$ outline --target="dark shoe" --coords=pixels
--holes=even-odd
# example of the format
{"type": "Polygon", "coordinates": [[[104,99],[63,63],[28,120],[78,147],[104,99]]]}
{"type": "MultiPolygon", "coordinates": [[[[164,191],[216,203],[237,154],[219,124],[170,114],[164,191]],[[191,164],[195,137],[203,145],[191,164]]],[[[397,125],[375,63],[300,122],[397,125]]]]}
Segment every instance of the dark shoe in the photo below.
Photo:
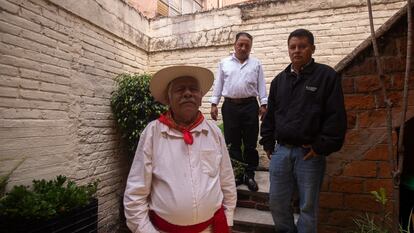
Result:
{"type": "Polygon", "coordinates": [[[249,190],[254,192],[258,191],[259,187],[258,189],[258,185],[254,179],[255,178],[245,176],[245,178],[244,182],[247,186],[249,190]]]}

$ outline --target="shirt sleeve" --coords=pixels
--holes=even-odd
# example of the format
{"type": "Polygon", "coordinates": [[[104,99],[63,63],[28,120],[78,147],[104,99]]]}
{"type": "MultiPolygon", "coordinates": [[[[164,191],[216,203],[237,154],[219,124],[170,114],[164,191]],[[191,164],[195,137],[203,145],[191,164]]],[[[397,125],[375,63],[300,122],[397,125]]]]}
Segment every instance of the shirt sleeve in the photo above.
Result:
{"type": "Polygon", "coordinates": [[[214,82],[214,86],[212,95],[210,99],[210,102],[213,104],[218,104],[220,100],[222,93],[224,81],[224,75],[222,70],[222,66],[221,62],[219,62],[218,67],[217,74],[216,78],[214,82]]]}
{"type": "Polygon", "coordinates": [[[318,154],[324,155],[328,155],[341,149],[344,141],[347,127],[347,122],[346,113],[344,105],[344,99],[341,82],[341,77],[335,71],[335,76],[331,78],[334,81],[326,98],[326,102],[324,111],[322,119],[323,119],[321,130],[320,134],[316,138],[312,146],[313,150],[318,154]]]}
{"type": "Polygon", "coordinates": [[[229,154],[222,134],[219,134],[221,150],[222,155],[223,155],[220,166],[220,183],[224,198],[223,201],[223,205],[225,209],[225,213],[227,220],[228,226],[233,226],[233,218],[237,200],[237,192],[235,184],[235,180],[231,163],[229,154]]]}
{"type": "Polygon", "coordinates": [[[125,210],[126,222],[130,230],[134,233],[159,233],[152,224],[149,219],[148,197],[151,189],[152,175],[152,135],[149,124],[141,136],[138,145],[132,165],[128,177],[123,201],[125,210]]]}
{"type": "Polygon", "coordinates": [[[261,105],[266,105],[268,101],[266,93],[266,85],[264,73],[263,68],[261,63],[259,61],[259,66],[258,83],[258,90],[260,102],[261,105]]]}

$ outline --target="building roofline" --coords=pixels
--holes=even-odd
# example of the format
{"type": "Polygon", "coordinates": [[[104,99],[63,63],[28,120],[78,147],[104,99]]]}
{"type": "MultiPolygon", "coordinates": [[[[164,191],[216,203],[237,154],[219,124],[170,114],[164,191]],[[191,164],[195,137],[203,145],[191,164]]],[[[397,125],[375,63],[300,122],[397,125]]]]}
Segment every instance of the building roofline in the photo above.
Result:
{"type": "MultiPolygon", "coordinates": [[[[360,44],[350,53],[344,58],[339,62],[337,64],[334,68],[338,73],[342,72],[354,59],[356,57],[363,51],[369,47],[372,43],[371,36],[370,36],[366,39],[360,44]]],[[[375,36],[377,39],[384,35],[387,31],[388,32],[395,23],[407,14],[407,5],[404,6],[388,20],[375,32],[375,36]]]]}

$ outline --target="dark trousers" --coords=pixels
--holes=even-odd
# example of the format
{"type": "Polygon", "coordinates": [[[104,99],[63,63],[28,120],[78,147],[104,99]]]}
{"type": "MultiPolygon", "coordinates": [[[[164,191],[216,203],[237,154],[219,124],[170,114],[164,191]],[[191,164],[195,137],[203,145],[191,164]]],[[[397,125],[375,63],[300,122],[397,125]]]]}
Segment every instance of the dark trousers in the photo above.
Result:
{"type": "Polygon", "coordinates": [[[226,143],[229,147],[229,153],[232,158],[247,164],[246,171],[246,175],[250,177],[254,177],[254,172],[259,162],[258,152],[256,148],[257,144],[259,128],[259,120],[258,118],[259,106],[256,100],[250,101],[246,103],[235,103],[225,100],[222,106],[222,112],[224,128],[224,134],[226,143]],[[242,144],[243,146],[243,152],[242,149],[242,144]]]}

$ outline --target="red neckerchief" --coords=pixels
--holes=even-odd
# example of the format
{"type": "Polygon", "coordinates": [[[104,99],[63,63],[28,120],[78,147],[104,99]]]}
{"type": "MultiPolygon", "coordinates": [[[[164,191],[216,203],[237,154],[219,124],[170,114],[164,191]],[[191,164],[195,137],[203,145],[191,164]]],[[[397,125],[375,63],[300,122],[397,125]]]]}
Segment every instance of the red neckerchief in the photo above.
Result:
{"type": "Polygon", "coordinates": [[[175,129],[183,133],[183,138],[185,143],[188,144],[192,145],[193,143],[193,137],[190,131],[199,125],[204,119],[204,117],[199,110],[197,117],[193,123],[189,126],[187,127],[183,127],[176,124],[172,118],[171,112],[170,110],[162,114],[158,119],[159,121],[164,124],[171,128],[175,129]]]}

